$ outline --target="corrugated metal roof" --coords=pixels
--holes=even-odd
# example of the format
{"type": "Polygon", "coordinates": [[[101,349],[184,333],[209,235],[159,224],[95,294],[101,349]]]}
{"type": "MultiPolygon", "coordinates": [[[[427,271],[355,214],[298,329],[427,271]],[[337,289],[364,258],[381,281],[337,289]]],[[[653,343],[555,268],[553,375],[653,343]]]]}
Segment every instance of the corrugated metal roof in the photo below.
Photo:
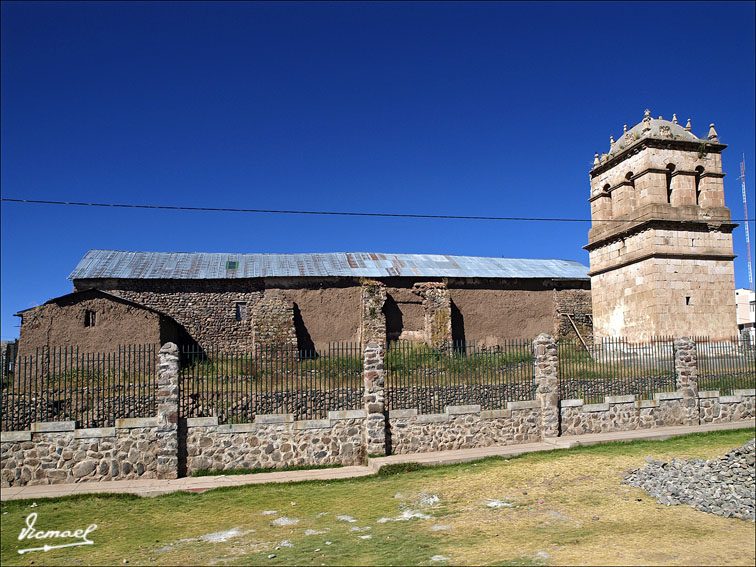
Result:
{"type": "Polygon", "coordinates": [[[337,276],[382,278],[394,276],[417,277],[498,278],[537,278],[588,279],[588,267],[574,261],[547,259],[525,259],[416,254],[344,253],[278,254],[186,253],[138,252],[104,250],[90,250],[82,259],[68,279],[122,278],[127,279],[224,279],[274,277],[330,277],[337,276]],[[226,269],[230,260],[238,263],[236,269],[226,269]]]}

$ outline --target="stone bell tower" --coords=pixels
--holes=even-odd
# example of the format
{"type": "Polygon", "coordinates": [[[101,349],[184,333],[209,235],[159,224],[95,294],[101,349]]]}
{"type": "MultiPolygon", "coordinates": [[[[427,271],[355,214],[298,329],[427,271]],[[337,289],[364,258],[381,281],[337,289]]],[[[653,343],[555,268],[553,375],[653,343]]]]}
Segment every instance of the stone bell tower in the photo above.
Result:
{"type": "Polygon", "coordinates": [[[692,133],[690,119],[685,127],[678,124],[676,114],[671,121],[652,118],[646,109],[643,121],[625,132],[616,142],[611,137],[609,154],[596,155],[590,174],[591,188],[590,198],[592,223],[586,248],[589,252],[595,338],[622,336],[634,342],[643,342],[654,336],[709,336],[713,339],[725,339],[736,335],[732,231],[737,225],[730,222],[730,210],[725,206],[721,152],[726,146],[720,143],[712,123],[707,138],[698,138],[692,133]]]}

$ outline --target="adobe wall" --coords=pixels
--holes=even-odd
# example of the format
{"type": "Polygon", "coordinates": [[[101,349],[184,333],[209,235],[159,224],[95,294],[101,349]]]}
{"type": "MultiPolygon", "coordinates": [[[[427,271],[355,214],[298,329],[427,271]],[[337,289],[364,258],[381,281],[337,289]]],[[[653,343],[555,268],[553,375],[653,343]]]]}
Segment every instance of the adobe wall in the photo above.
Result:
{"type": "MultiPolygon", "coordinates": [[[[293,306],[298,348],[323,348],[332,342],[358,342],[361,335],[362,288],[359,280],[352,278],[267,278],[269,279],[205,280],[79,280],[74,281],[76,290],[98,288],[152,308],[173,317],[201,347],[213,346],[231,350],[250,350],[254,343],[251,317],[255,305],[268,292],[279,291],[284,299],[293,306]],[[237,303],[245,304],[247,317],[237,321],[237,303]]],[[[554,332],[556,322],[554,290],[573,290],[590,293],[588,281],[565,282],[550,280],[453,279],[447,283],[451,312],[451,334],[453,340],[466,340],[483,346],[497,344],[506,339],[531,338],[541,332],[554,332]]],[[[427,278],[383,278],[387,298],[382,308],[389,339],[425,340],[426,330],[427,300],[412,287],[427,282],[427,278]]]]}
{"type": "Polygon", "coordinates": [[[18,355],[22,357],[34,354],[37,348],[45,346],[55,347],[78,346],[80,352],[111,352],[120,344],[161,344],[171,338],[176,332],[175,325],[163,320],[159,314],[137,307],[100,297],[81,300],[71,304],[45,304],[23,313],[20,335],[18,355]],[[86,310],[95,311],[95,326],[84,327],[85,315],[86,310]]]}

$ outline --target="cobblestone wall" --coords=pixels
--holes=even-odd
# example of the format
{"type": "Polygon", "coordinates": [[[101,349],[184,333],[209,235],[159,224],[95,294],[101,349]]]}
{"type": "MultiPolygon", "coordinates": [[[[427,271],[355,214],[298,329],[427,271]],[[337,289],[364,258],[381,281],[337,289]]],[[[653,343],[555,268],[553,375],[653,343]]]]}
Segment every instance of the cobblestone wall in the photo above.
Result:
{"type": "Polygon", "coordinates": [[[3,432],[0,447],[0,466],[2,486],[40,485],[108,480],[121,480],[141,478],[157,478],[157,448],[158,430],[156,418],[119,419],[117,427],[92,429],[74,429],[74,422],[57,422],[35,423],[30,431],[3,432]]]}
{"type": "Polygon", "coordinates": [[[366,452],[362,439],[366,413],[361,410],[340,412],[331,412],[328,419],[318,420],[294,421],[292,415],[259,415],[252,424],[218,425],[217,418],[195,418],[187,420],[187,462],[186,467],[188,476],[200,470],[230,470],[242,468],[276,468],[307,465],[327,465],[332,464],[355,465],[364,463],[366,452]]]}
{"type": "Polygon", "coordinates": [[[756,415],[754,404],[756,390],[751,389],[747,390],[734,390],[733,395],[729,396],[720,396],[718,391],[704,392],[699,392],[699,410],[701,423],[723,423],[749,419],[753,419],[756,415]]]}
{"type": "Polygon", "coordinates": [[[393,410],[388,413],[390,448],[392,454],[403,454],[517,444],[540,441],[541,437],[540,430],[540,407],[536,401],[510,403],[506,409],[498,410],[483,410],[477,405],[447,407],[444,414],[418,414],[417,410],[393,410]]]}
{"type": "Polygon", "coordinates": [[[637,400],[635,396],[608,396],[603,404],[583,404],[583,400],[561,400],[561,421],[562,435],[574,435],[620,431],[679,425],[694,425],[706,423],[725,423],[756,418],[754,410],[754,390],[736,390],[733,396],[720,396],[718,392],[700,392],[695,409],[694,423],[690,423],[690,407],[681,393],[673,392],[655,394],[655,400],[637,400]]]}

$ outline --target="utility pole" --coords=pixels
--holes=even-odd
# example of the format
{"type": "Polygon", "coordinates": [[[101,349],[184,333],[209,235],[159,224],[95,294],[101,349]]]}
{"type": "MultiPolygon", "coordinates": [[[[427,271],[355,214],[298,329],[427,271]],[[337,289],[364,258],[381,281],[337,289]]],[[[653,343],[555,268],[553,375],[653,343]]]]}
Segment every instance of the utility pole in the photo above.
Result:
{"type": "Polygon", "coordinates": [[[744,154],[740,166],[740,170],[741,174],[739,178],[741,181],[742,193],[742,197],[744,209],[745,231],[747,251],[748,276],[750,289],[753,293],[754,289],[753,274],[751,248],[747,201],[745,174],[745,158],[744,154]]]}

